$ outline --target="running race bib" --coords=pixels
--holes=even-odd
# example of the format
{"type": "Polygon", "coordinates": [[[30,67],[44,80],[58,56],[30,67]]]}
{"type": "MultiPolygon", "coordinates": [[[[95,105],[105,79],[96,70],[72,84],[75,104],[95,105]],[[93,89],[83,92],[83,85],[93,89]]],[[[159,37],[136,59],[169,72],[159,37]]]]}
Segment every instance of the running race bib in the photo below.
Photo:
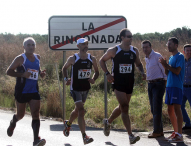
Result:
{"type": "Polygon", "coordinates": [[[132,71],[132,64],[119,64],[119,73],[123,73],[123,74],[127,73],[131,73],[132,71]]]}
{"type": "Polygon", "coordinates": [[[30,69],[27,71],[31,73],[31,76],[28,78],[34,80],[38,80],[38,70],[32,69],[30,69]]]}
{"type": "Polygon", "coordinates": [[[78,71],[78,79],[85,79],[90,78],[91,73],[91,69],[81,69],[79,70],[78,71]]]}

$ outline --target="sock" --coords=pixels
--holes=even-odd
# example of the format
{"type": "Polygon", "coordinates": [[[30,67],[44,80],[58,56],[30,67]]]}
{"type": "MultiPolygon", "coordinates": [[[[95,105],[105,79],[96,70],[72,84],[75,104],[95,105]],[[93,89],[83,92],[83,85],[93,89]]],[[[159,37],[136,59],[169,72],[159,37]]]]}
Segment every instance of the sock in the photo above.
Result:
{"type": "Polygon", "coordinates": [[[69,121],[65,124],[67,124],[67,126],[71,127],[72,123],[70,123],[69,121]]]}
{"type": "Polygon", "coordinates": [[[82,135],[83,139],[86,135],[86,133],[83,133],[82,135]]]}
{"type": "Polygon", "coordinates": [[[175,134],[179,135],[181,138],[182,134],[180,134],[177,132],[175,132],[175,134]]]}
{"type": "Polygon", "coordinates": [[[37,138],[38,140],[39,135],[38,137],[39,134],[40,122],[39,118],[38,120],[32,120],[32,126],[34,137],[34,142],[37,138]]]}
{"type": "Polygon", "coordinates": [[[15,114],[14,116],[13,114],[13,120],[12,118],[11,123],[15,128],[16,125],[17,120],[18,121],[15,114]]]}

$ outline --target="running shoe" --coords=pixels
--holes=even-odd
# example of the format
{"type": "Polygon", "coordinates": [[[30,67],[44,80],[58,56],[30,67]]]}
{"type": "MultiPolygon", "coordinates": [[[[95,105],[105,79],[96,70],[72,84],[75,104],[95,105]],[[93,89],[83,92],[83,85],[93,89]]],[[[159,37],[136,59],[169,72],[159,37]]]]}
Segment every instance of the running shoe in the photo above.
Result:
{"type": "Polygon", "coordinates": [[[141,139],[140,138],[139,136],[134,136],[132,133],[131,136],[129,138],[130,144],[134,144],[141,139]]]}
{"type": "Polygon", "coordinates": [[[94,141],[93,138],[90,137],[86,135],[83,139],[84,143],[85,144],[83,145],[88,144],[94,141]]]}
{"type": "Polygon", "coordinates": [[[16,126],[16,122],[15,125],[11,119],[10,124],[7,130],[7,134],[10,138],[13,134],[14,130],[16,126]]]}
{"type": "Polygon", "coordinates": [[[164,139],[167,141],[169,141],[169,139],[173,138],[175,136],[175,132],[174,132],[171,134],[172,135],[164,139]]]}
{"type": "Polygon", "coordinates": [[[111,124],[108,123],[108,119],[103,119],[104,129],[103,127],[103,132],[105,136],[109,136],[111,127],[111,124]]]}
{"type": "Polygon", "coordinates": [[[67,138],[69,135],[69,134],[71,127],[67,125],[68,120],[65,120],[64,123],[64,127],[65,127],[63,131],[63,133],[67,138]]]}
{"type": "Polygon", "coordinates": [[[33,146],[44,146],[46,144],[46,140],[45,139],[41,139],[39,136],[38,139],[37,139],[33,142],[33,146]]]}
{"type": "Polygon", "coordinates": [[[170,143],[176,143],[183,142],[183,136],[179,136],[178,134],[175,134],[174,137],[173,137],[170,139],[169,140],[170,143]]]}

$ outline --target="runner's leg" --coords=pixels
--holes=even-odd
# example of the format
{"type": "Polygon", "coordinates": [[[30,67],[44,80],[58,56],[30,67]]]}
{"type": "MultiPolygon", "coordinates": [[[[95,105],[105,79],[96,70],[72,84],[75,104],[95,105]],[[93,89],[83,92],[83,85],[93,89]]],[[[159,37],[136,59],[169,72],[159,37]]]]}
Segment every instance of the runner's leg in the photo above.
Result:
{"type": "Polygon", "coordinates": [[[81,131],[82,134],[86,133],[85,132],[85,122],[84,117],[85,113],[84,106],[83,102],[78,102],[74,104],[76,105],[76,107],[78,110],[78,121],[79,127],[81,131]]]}
{"type": "Polygon", "coordinates": [[[15,115],[17,120],[18,121],[22,119],[24,117],[25,113],[26,103],[19,103],[17,100],[16,103],[17,111],[15,115]]]}
{"type": "Polygon", "coordinates": [[[118,101],[120,105],[121,111],[121,115],[124,125],[125,126],[128,133],[130,135],[132,134],[131,127],[131,125],[128,112],[129,112],[129,104],[131,96],[131,94],[126,94],[125,92],[121,92],[116,90],[114,90],[115,93],[118,101]]]}
{"type": "Polygon", "coordinates": [[[70,116],[69,123],[72,124],[74,120],[78,117],[78,110],[76,106],[75,105],[75,109],[71,112],[70,116]]]}
{"type": "Polygon", "coordinates": [[[121,113],[120,106],[118,105],[113,111],[109,118],[108,117],[108,122],[110,123],[114,122],[112,121],[115,120],[121,113]]]}
{"type": "Polygon", "coordinates": [[[34,137],[34,141],[37,139],[39,139],[39,135],[40,123],[40,117],[39,119],[40,111],[40,100],[32,100],[34,99],[30,100],[29,104],[31,112],[32,118],[32,126],[34,137]]]}
{"type": "Polygon", "coordinates": [[[16,122],[23,118],[25,113],[25,111],[26,103],[20,103],[16,101],[16,104],[17,110],[16,114],[13,115],[13,118],[10,122],[10,124],[7,130],[7,135],[11,137],[13,134],[14,130],[16,126],[16,122]]]}

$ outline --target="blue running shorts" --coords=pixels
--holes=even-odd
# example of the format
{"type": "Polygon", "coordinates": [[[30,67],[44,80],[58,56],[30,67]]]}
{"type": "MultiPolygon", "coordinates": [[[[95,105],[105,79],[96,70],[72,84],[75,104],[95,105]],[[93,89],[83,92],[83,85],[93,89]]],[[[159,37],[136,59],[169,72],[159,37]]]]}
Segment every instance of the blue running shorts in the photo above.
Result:
{"type": "Polygon", "coordinates": [[[165,103],[169,105],[176,104],[180,104],[181,106],[183,97],[183,93],[182,89],[175,87],[166,87],[166,92],[165,103]]]}

